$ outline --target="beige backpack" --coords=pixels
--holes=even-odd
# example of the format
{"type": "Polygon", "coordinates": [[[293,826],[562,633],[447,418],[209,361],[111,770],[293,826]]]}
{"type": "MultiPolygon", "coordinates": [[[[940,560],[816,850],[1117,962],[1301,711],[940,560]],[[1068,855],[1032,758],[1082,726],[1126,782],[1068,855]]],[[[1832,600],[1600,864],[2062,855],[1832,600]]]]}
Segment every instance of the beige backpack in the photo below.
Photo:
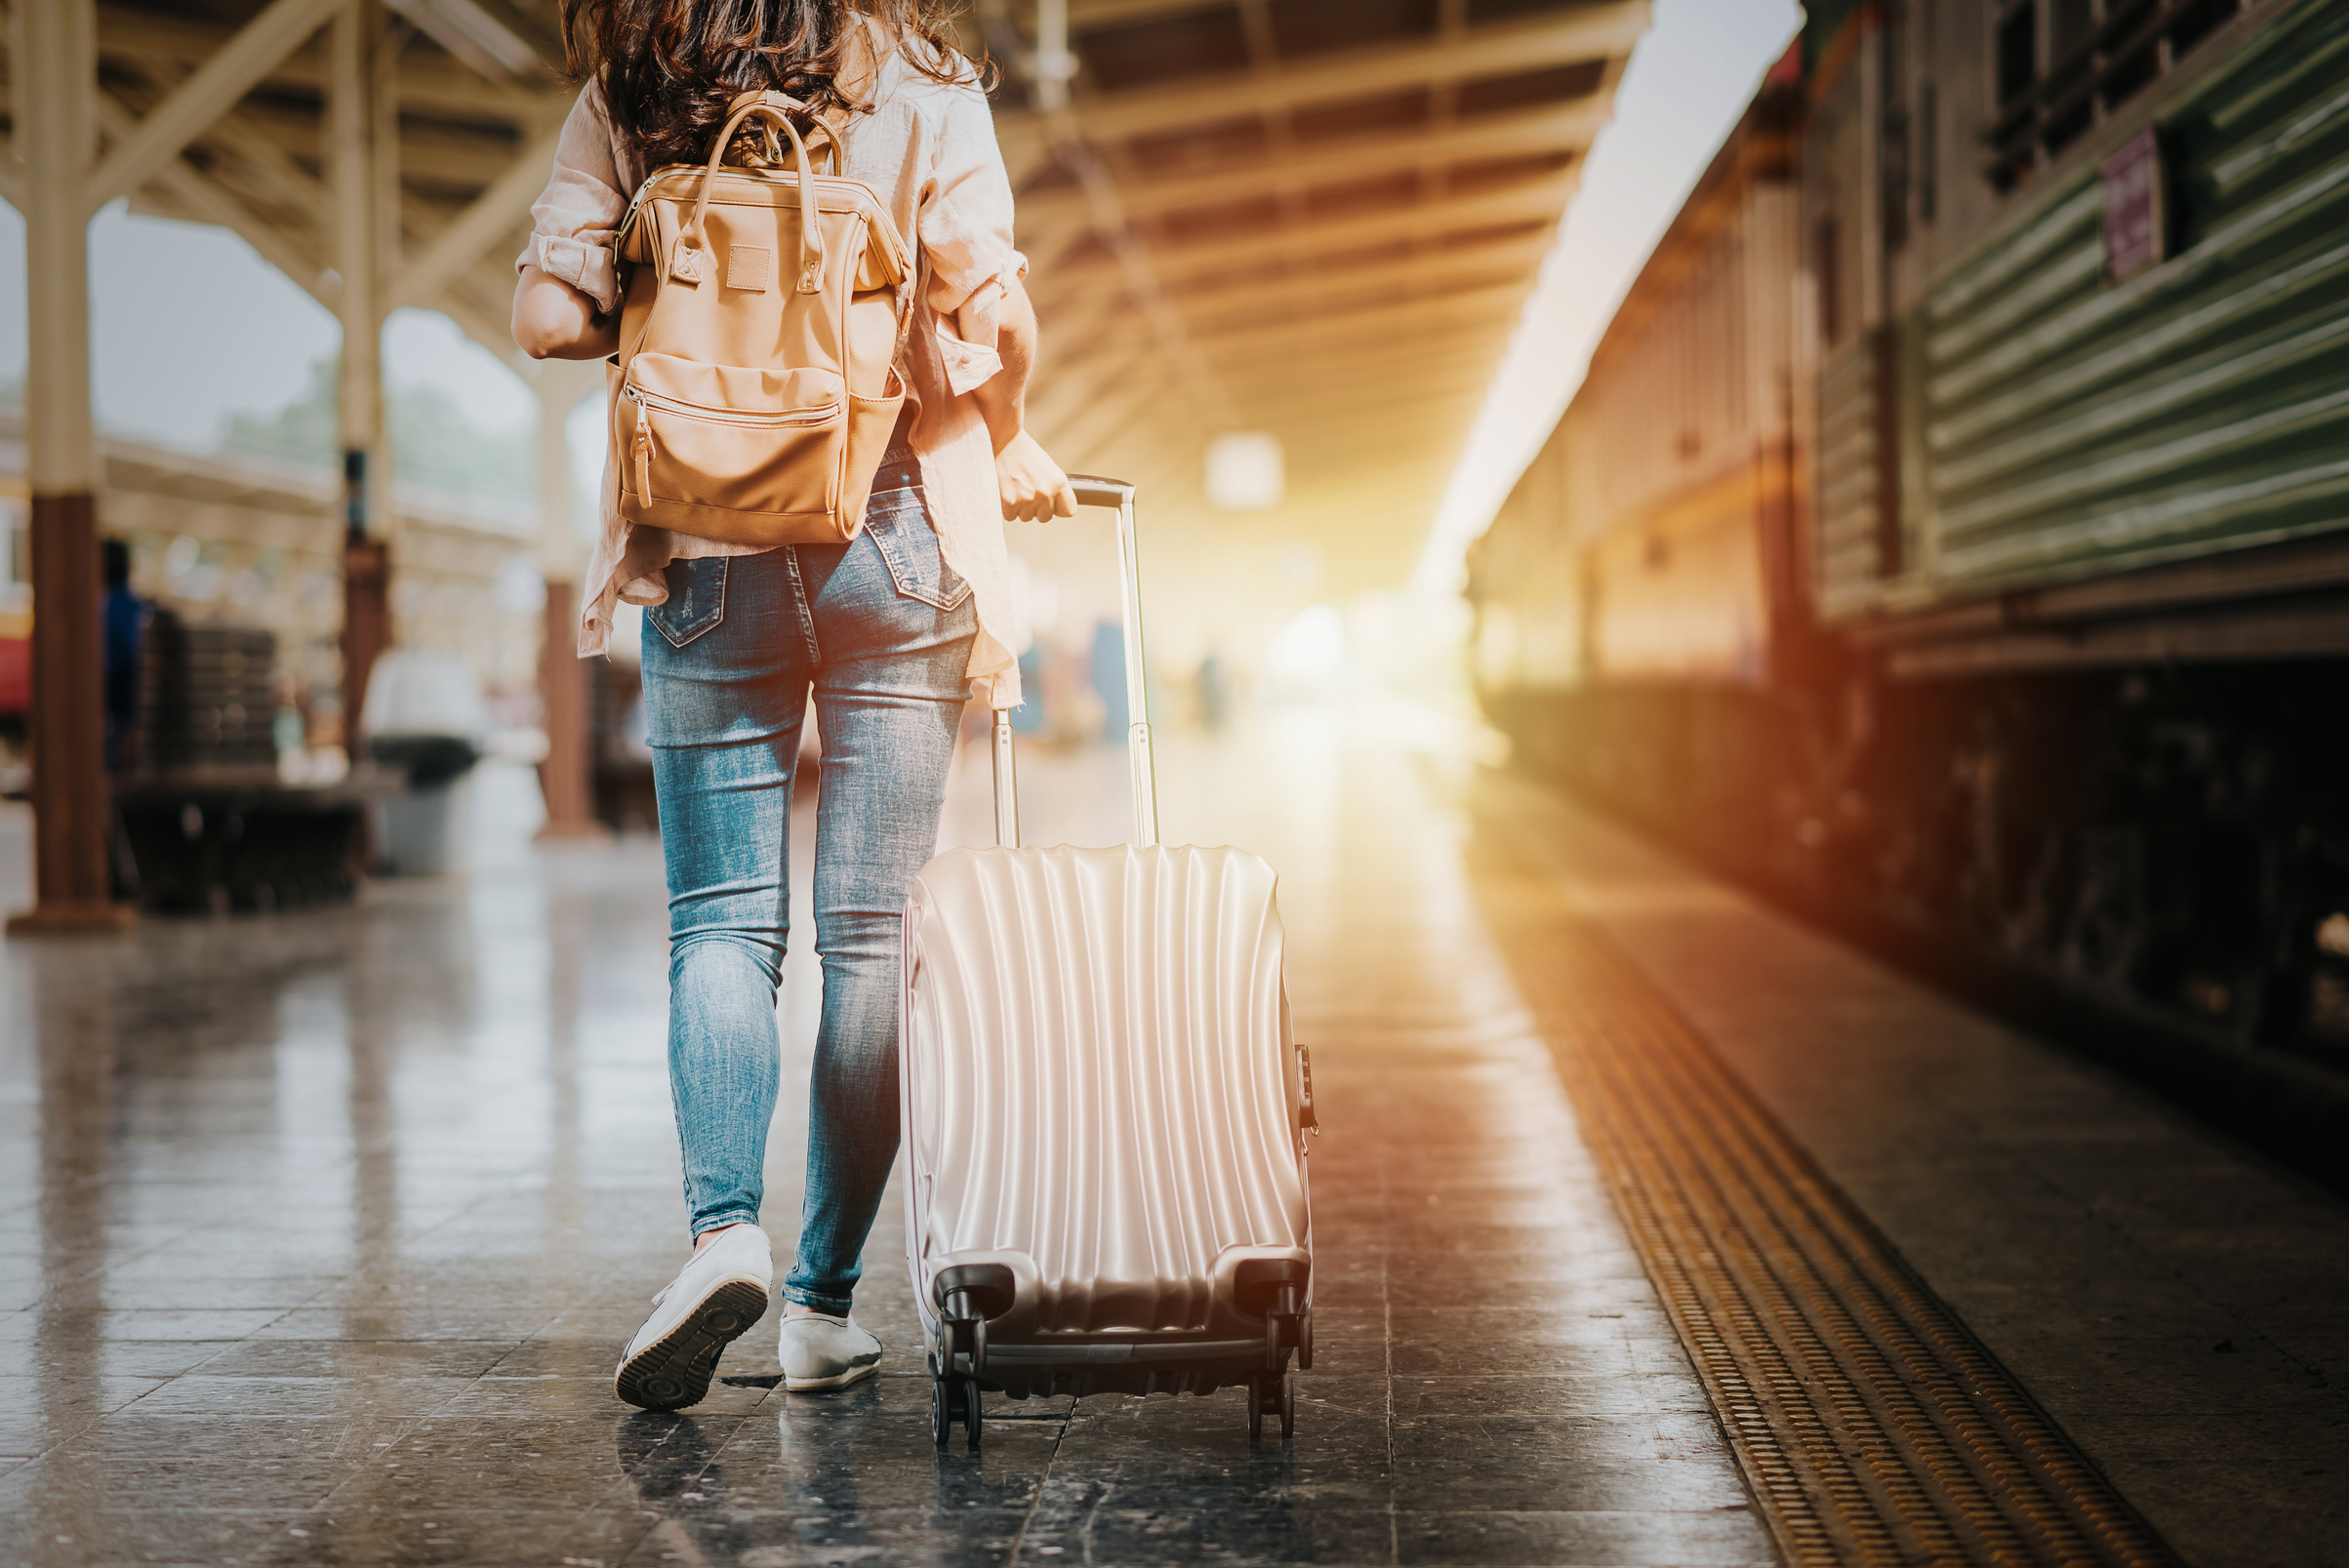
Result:
{"type": "Polygon", "coordinates": [[[618,256],[627,264],[618,353],[609,360],[612,455],[620,467],[620,511],[628,521],[736,543],[842,543],[857,536],[874,475],[907,393],[897,367],[914,303],[916,269],[902,236],[871,187],[836,174],[843,161],[836,131],[816,121],[831,147],[833,175],[818,177],[790,114],[805,107],[779,92],[741,95],[703,167],[672,165],[654,171],[641,184],[618,234],[618,256]],[[720,165],[739,129],[755,118],[789,136],[795,167],[720,165]]]}

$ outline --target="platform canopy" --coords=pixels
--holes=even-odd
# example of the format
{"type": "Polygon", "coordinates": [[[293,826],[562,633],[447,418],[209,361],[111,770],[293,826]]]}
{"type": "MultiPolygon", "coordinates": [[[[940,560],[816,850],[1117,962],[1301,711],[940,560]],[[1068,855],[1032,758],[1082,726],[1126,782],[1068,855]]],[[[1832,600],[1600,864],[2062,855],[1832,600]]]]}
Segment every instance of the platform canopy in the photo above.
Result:
{"type": "MultiPolygon", "coordinates": [[[[1287,459],[1283,528],[1330,542],[1364,584],[1403,577],[1649,9],[1645,0],[985,0],[961,24],[1006,67],[996,109],[1048,348],[1031,422],[1071,466],[1114,467],[1204,520],[1204,452],[1219,431],[1270,433],[1287,459]]],[[[379,156],[382,304],[432,306],[504,351],[511,264],[572,93],[551,67],[560,59],[553,0],[158,0],[99,10],[101,159],[90,205],[127,194],[140,210],[230,226],[321,301],[334,303],[329,20],[347,4],[367,4],[380,25],[376,125],[396,153],[379,156]]]]}

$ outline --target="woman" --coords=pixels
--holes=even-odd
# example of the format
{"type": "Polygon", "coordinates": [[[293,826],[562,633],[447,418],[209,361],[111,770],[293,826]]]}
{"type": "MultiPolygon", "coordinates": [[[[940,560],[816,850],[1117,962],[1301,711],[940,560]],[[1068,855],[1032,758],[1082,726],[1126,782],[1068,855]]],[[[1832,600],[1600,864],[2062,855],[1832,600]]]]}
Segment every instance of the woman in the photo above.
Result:
{"type": "Polygon", "coordinates": [[[911,392],[854,543],[756,550],[625,524],[607,465],[600,534],[583,589],[582,656],[604,652],[616,599],[646,605],[642,668],[671,910],[669,1071],[695,1252],[621,1357],[616,1389],[638,1406],[677,1409],[702,1398],[724,1347],[766,1311],[774,1267],[759,1218],[764,1148],[780,1077],[774,1001],[786,945],[790,803],[802,716],[812,688],[824,742],[813,902],[825,990],[812,1082],[806,1196],[779,1343],[787,1387],[841,1387],[875,1372],[882,1346],[849,1316],[861,1253],[896,1150],[899,916],[913,875],[931,854],[962,702],[1018,702],[1002,519],[1074,515],[1068,480],[1022,426],[1036,332],[1012,236],[1012,198],[977,68],[949,46],[939,0],[564,0],[571,71],[584,79],[518,268],[513,336],[533,357],[599,358],[618,348],[613,235],[647,170],[704,158],[737,93],[773,88],[801,101],[841,134],[845,175],[870,184],[930,267],[903,369],[911,392]]]}

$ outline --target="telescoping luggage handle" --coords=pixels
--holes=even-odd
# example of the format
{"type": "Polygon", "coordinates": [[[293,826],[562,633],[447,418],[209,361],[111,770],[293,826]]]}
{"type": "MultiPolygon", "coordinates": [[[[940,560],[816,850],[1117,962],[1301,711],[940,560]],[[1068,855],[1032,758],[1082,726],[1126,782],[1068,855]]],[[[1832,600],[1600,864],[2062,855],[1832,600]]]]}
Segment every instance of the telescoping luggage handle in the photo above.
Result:
{"type": "MultiPolygon", "coordinates": [[[[1118,540],[1126,693],[1129,715],[1129,759],[1136,837],[1141,845],[1152,846],[1158,842],[1151,735],[1149,722],[1134,507],[1135,487],[1125,481],[1082,475],[1068,476],[1078,504],[1114,508],[1118,514],[1118,540]]],[[[993,713],[992,763],[997,843],[1008,848],[1021,845],[1010,710],[998,707],[993,713]]]]}

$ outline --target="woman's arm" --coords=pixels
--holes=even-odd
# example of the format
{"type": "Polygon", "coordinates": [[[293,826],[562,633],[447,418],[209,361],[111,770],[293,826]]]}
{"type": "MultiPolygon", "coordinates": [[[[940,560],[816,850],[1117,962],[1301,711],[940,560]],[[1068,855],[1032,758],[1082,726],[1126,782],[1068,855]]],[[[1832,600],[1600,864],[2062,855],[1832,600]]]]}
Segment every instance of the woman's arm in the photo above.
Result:
{"type": "Polygon", "coordinates": [[[533,359],[600,359],[617,350],[619,343],[619,315],[599,316],[594,301],[571,285],[551,276],[533,263],[520,268],[512,308],[511,329],[515,343],[533,359]]]}
{"type": "Polygon", "coordinates": [[[1033,367],[1038,329],[1032,302],[1020,279],[1013,277],[1006,280],[1006,298],[999,309],[995,346],[1002,368],[971,392],[988,425],[995,451],[1001,503],[1004,518],[1040,521],[1075,515],[1075,501],[1066,475],[1024,427],[1025,392],[1033,367]]]}

